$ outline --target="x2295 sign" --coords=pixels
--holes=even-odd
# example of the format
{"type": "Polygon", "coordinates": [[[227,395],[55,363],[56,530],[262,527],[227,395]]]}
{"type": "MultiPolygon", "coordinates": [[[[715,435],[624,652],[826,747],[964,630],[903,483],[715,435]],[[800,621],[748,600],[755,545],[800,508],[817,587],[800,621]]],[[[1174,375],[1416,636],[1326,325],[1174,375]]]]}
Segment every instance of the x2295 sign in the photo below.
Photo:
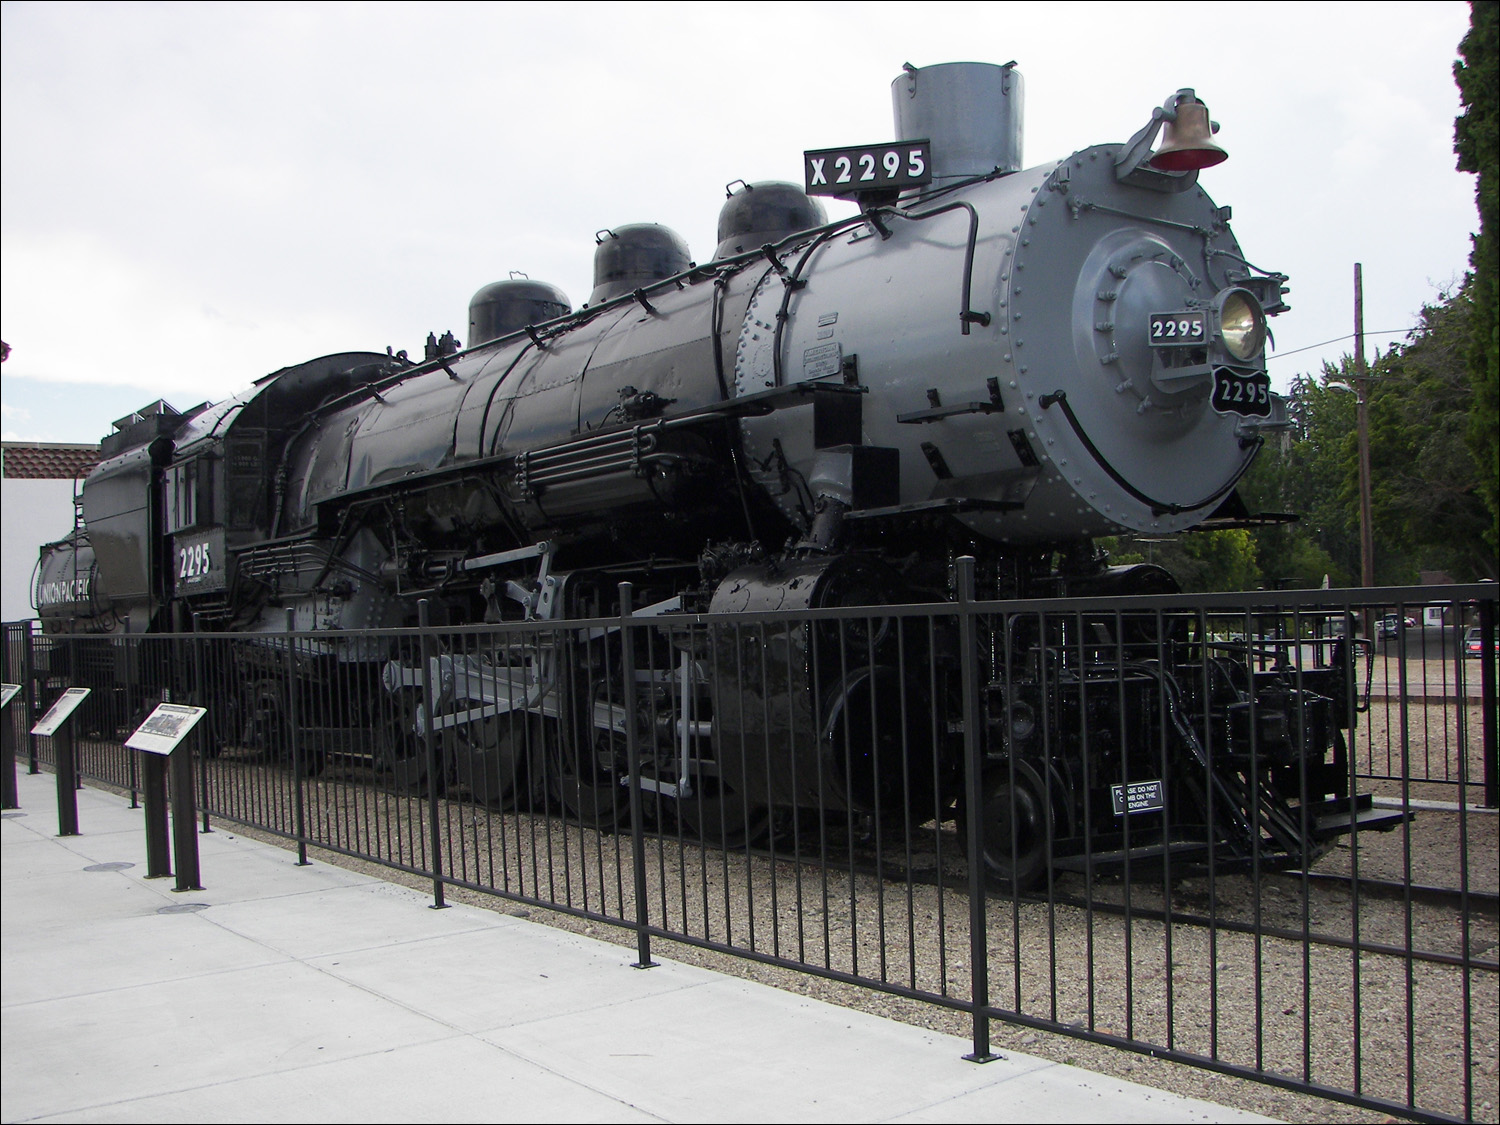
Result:
{"type": "Polygon", "coordinates": [[[809,194],[845,196],[869,190],[890,189],[898,190],[930,183],[932,178],[930,144],[927,140],[891,143],[809,151],[804,152],[805,191],[809,194]]]}

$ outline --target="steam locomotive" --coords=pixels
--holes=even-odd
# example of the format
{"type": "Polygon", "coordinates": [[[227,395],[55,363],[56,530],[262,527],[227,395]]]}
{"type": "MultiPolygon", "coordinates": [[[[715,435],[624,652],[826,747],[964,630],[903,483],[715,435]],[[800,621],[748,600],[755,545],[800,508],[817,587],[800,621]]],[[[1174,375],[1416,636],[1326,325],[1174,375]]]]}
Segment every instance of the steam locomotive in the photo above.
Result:
{"type": "MultiPolygon", "coordinates": [[[[1193,90],[1174,93],[1134,137],[1023,170],[1020,157],[1022,78],[1011,63],[907,67],[891,87],[899,143],[807,153],[804,183],[731,184],[711,260],[698,265],[671,230],[643,222],[599,233],[593,293],[577,311],[554,286],[514,276],[474,295],[467,344],[431,335],[420,362],[402,352],[333,354],[272,373],[235,398],[181,414],[159,401],[116,424],[82,493],[83,527],[44,551],[36,588],[45,631],[104,635],[213,629],[274,639],[289,626],[316,632],[321,683],[378,679],[386,717],[349,716],[375,732],[375,754],[402,788],[456,781],[499,803],[534,785],[590,824],[616,823],[624,797],[623,733],[637,724],[644,785],[684,824],[719,839],[753,837],[774,812],[820,802],[853,816],[915,803],[944,815],[962,788],[958,632],[891,628],[892,617],[856,617],[834,637],[810,624],[774,645],[743,630],[663,630],[655,721],[623,706],[617,630],[567,630],[566,623],[619,613],[618,583],[632,582],[638,616],[899,606],[952,601],[958,557],[974,557],[980,598],[1171,593],[1169,575],[1153,566],[1110,567],[1092,539],[1121,532],[1172,535],[1238,511],[1235,485],[1285,411],[1266,374],[1267,318],[1284,311],[1285,276],[1251,267],[1198,174],[1225,156],[1193,90]],[[373,647],[365,630],[413,625],[424,601],[434,623],[551,626],[481,655],[373,647]],[[857,215],[829,222],[816,194],[857,200],[857,215]],[[920,763],[901,770],[876,752],[894,738],[920,763]],[[429,728],[443,735],[434,778],[420,747],[429,728]],[[903,715],[916,676],[929,714],[903,715]]],[[[1351,798],[1343,747],[1348,657],[1292,681],[1217,655],[1185,625],[1132,624],[1102,615],[1069,625],[1011,618],[980,639],[986,860],[995,876],[1025,884],[1057,857],[1099,846],[1122,780],[1156,778],[1159,819],[1202,826],[1225,855],[1266,847],[1299,864],[1352,818],[1324,815],[1351,798]]],[[[250,672],[232,679],[271,698],[235,703],[244,715],[299,687],[250,672]]]]}

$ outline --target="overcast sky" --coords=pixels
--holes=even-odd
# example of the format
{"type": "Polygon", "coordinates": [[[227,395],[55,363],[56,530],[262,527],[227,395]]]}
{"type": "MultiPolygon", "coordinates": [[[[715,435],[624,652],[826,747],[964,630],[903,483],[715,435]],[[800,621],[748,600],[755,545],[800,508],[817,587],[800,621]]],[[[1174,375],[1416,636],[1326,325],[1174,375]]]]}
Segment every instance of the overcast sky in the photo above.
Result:
{"type": "Polygon", "coordinates": [[[462,4],[64,4],[3,3],[0,332],[14,350],[0,378],[6,439],[97,442],[115,418],[160,396],[182,408],[232,395],[266,372],[337,350],[420,349],[428,331],[464,333],[472,292],[515,269],[561,286],[577,306],[589,296],[595,230],[643,220],[664,223],[686,237],[696,259],[709,258],[725,183],[738,178],[800,180],[802,150],[893,139],[889,86],[904,62],[1016,61],[1026,80],[1025,164],[1130,136],[1177,87],[1192,86],[1209,106],[1231,158],[1200,181],[1218,203],[1233,205],[1236,235],[1253,263],[1291,275],[1290,311],[1272,323],[1283,357],[1271,361],[1277,386],[1351,349],[1352,327],[1352,263],[1363,261],[1367,331],[1409,328],[1422,304],[1462,277],[1476,220],[1472,176],[1455,172],[1451,128],[1460,107],[1451,67],[1469,18],[1466,3],[1256,4],[462,4]]]}

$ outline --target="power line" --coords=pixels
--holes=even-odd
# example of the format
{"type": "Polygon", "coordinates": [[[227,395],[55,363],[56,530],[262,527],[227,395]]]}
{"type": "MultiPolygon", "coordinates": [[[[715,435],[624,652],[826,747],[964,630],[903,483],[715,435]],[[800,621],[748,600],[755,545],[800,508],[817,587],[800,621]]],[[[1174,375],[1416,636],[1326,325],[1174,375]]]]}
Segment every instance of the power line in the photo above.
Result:
{"type": "MultiPolygon", "coordinates": [[[[1351,333],[1315,344],[1306,346],[1290,351],[1277,353],[1267,357],[1267,361],[1283,358],[1325,346],[1330,344],[1353,339],[1355,334],[1351,333]]],[[[1398,330],[1366,331],[1365,336],[1384,335],[1404,335],[1417,329],[1411,328],[1398,330]]]]}

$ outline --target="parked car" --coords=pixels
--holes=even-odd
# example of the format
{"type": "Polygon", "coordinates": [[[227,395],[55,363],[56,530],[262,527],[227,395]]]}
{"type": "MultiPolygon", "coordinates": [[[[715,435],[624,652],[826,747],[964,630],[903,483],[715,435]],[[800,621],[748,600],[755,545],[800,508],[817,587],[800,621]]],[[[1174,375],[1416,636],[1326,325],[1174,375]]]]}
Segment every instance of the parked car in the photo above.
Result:
{"type": "Polygon", "coordinates": [[[1376,633],[1377,639],[1388,639],[1398,636],[1405,623],[1398,614],[1387,614],[1376,621],[1376,633]]]}
{"type": "MultiPolygon", "coordinates": [[[[1481,631],[1479,626],[1471,626],[1466,630],[1463,641],[1463,649],[1465,657],[1477,659],[1483,656],[1481,631]]],[[[1498,635],[1492,647],[1492,655],[1500,655],[1500,635],[1498,635]]]]}

